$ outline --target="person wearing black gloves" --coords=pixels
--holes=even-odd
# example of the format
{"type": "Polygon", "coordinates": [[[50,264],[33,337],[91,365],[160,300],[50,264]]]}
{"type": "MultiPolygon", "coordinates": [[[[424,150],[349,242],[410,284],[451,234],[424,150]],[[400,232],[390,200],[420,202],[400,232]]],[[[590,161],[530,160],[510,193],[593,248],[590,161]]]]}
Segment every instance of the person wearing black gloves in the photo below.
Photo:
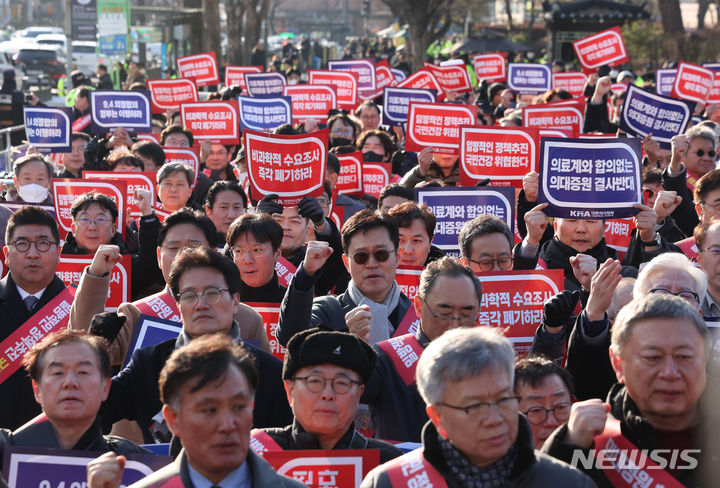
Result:
{"type": "Polygon", "coordinates": [[[564,290],[545,301],[542,323],[536,330],[531,349],[531,355],[542,355],[554,361],[561,361],[563,354],[563,347],[565,343],[565,328],[573,323],[574,311],[582,295],[580,290],[564,290]]]}
{"type": "MultiPolygon", "coordinates": [[[[283,228],[283,237],[280,249],[282,256],[298,268],[304,259],[307,246],[309,226],[312,222],[316,240],[327,242],[334,251],[322,269],[322,275],[317,282],[315,290],[318,296],[327,294],[339,281],[339,277],[347,272],[341,261],[342,245],[339,231],[332,221],[324,217],[324,211],[315,197],[308,196],[301,199],[297,207],[285,207],[278,200],[278,194],[271,194],[264,197],[258,204],[257,208],[258,212],[270,214],[283,228]]],[[[345,290],[335,290],[339,292],[345,290]]]]}

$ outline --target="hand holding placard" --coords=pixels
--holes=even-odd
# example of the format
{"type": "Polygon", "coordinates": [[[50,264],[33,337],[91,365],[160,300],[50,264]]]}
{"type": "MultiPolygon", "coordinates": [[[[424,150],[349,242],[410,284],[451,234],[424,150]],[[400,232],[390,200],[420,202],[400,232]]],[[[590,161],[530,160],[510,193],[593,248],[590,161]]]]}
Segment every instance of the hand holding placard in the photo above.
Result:
{"type": "Polygon", "coordinates": [[[592,322],[602,320],[606,311],[610,308],[615,290],[622,278],[621,273],[622,267],[619,261],[611,259],[607,259],[599,268],[591,280],[590,293],[585,310],[589,321],[592,322]]]}
{"type": "Polygon", "coordinates": [[[282,215],[284,208],[282,204],[276,201],[280,197],[276,194],[269,194],[264,197],[258,202],[257,209],[258,213],[265,213],[271,215],[277,213],[282,215]]]}
{"type": "Polygon", "coordinates": [[[125,456],[119,456],[114,452],[108,452],[89,462],[87,469],[88,488],[118,488],[121,486],[122,476],[126,461],[125,456]]]}
{"type": "Polygon", "coordinates": [[[345,315],[345,320],[350,332],[358,336],[367,342],[370,340],[371,314],[369,305],[361,305],[354,308],[345,315]]]}
{"type": "Polygon", "coordinates": [[[591,280],[597,269],[597,261],[593,256],[585,254],[579,253],[578,254],[570,258],[570,263],[572,267],[574,276],[585,290],[590,290],[591,280]]]}

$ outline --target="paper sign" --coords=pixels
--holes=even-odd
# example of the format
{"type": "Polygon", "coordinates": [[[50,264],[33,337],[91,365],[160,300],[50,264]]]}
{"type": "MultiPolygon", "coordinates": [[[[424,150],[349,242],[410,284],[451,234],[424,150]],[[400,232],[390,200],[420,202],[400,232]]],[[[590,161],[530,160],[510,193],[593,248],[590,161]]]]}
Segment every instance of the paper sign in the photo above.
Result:
{"type": "Polygon", "coordinates": [[[363,192],[368,195],[378,198],[383,188],[390,183],[392,163],[372,163],[364,162],[362,170],[363,192]]]}
{"type": "Polygon", "coordinates": [[[676,69],[656,69],[656,93],[660,95],[667,96],[669,97],[672,92],[674,84],[677,71],[676,69]]]}
{"type": "Polygon", "coordinates": [[[177,338],[182,330],[182,323],[141,314],[138,319],[133,335],[123,366],[124,368],[129,363],[135,351],[149,346],[159,344],[168,340],[177,338]]]}
{"type": "Polygon", "coordinates": [[[576,41],[572,43],[576,55],[586,73],[596,72],[602,65],[617,66],[629,61],[629,58],[624,44],[619,25],[576,41]]]}
{"type": "Polygon", "coordinates": [[[115,202],[118,210],[117,227],[124,236],[125,224],[125,206],[127,190],[125,182],[117,180],[104,181],[94,180],[60,179],[52,179],[53,199],[60,235],[63,240],[71,228],[72,220],[71,209],[72,205],[78,197],[90,191],[95,190],[108,196],[115,202]]]}
{"type": "Polygon", "coordinates": [[[330,71],[343,71],[358,73],[358,90],[369,91],[375,91],[377,84],[375,61],[374,59],[353,59],[349,60],[338,60],[328,61],[328,67],[330,71]]]}
{"type": "Polygon", "coordinates": [[[239,143],[239,130],[238,101],[213,101],[190,103],[181,105],[181,117],[183,126],[191,131],[196,141],[209,140],[219,141],[224,144],[234,145],[239,143]]]}
{"type": "Polygon", "coordinates": [[[342,109],[353,110],[357,105],[359,77],[356,72],[342,71],[318,70],[309,70],[308,75],[310,85],[327,85],[336,87],[337,101],[337,106],[342,109]]]}
{"type": "Polygon", "coordinates": [[[244,132],[247,167],[253,196],[259,200],[264,196],[275,193],[279,195],[278,201],[285,206],[296,206],[304,196],[318,196],[322,194],[324,185],[328,142],[328,132],[326,128],[309,134],[295,135],[277,135],[248,130],[244,132]]]}
{"type": "Polygon", "coordinates": [[[341,168],[336,184],[337,191],[342,194],[361,194],[363,191],[363,154],[359,150],[358,152],[342,155],[337,155],[340,162],[341,168]]]}
{"type": "Polygon", "coordinates": [[[82,176],[83,179],[105,180],[119,180],[127,182],[127,198],[125,206],[129,211],[131,217],[137,217],[141,216],[140,209],[135,205],[134,196],[135,191],[141,189],[148,190],[151,196],[150,203],[156,203],[156,172],[129,172],[125,173],[121,172],[95,171],[83,171],[82,176]]]}
{"type": "Polygon", "coordinates": [[[460,127],[476,124],[478,107],[474,105],[465,105],[433,103],[409,102],[408,119],[405,150],[418,152],[427,147],[432,147],[437,153],[459,155],[460,133],[460,127]]]}
{"type": "Polygon", "coordinates": [[[145,90],[133,91],[91,90],[90,95],[91,132],[95,134],[104,134],[119,126],[135,132],[151,132],[152,126],[152,111],[150,97],[150,92],[145,90]]]}
{"type": "Polygon", "coordinates": [[[518,356],[524,356],[529,353],[536,329],[542,322],[544,302],[564,289],[564,275],[562,270],[529,270],[527,271],[513,271],[478,273],[483,291],[479,317],[479,326],[503,327],[505,336],[512,342],[518,356]]]}
{"type": "Polygon", "coordinates": [[[584,102],[580,101],[574,101],[570,104],[546,104],[534,106],[529,106],[522,109],[523,115],[523,126],[530,127],[567,130],[577,134],[582,131],[584,114],[584,102]]]}
{"type": "Polygon", "coordinates": [[[532,128],[506,127],[502,128],[490,127],[461,127],[460,156],[460,185],[465,186],[471,186],[489,177],[493,185],[502,184],[522,187],[522,180],[528,172],[537,170],[537,150],[539,139],[538,130],[532,128]]]}
{"type": "Polygon", "coordinates": [[[550,89],[552,80],[550,67],[544,64],[530,63],[508,63],[508,88],[524,93],[542,93],[550,89]]]}
{"type": "MultiPolygon", "coordinates": [[[[130,301],[131,283],[131,265],[132,256],[128,255],[121,255],[121,261],[117,263],[110,273],[110,282],[107,299],[105,306],[105,311],[113,311],[117,309],[121,303],[130,301]]],[[[79,284],[83,270],[91,264],[93,257],[89,256],[67,255],[61,255],[55,273],[68,287],[72,284],[79,284]]]]}
{"type": "Polygon", "coordinates": [[[403,293],[412,301],[417,294],[419,289],[420,277],[424,267],[420,266],[398,266],[395,279],[402,293],[403,293]]]}
{"type": "Polygon", "coordinates": [[[407,78],[407,74],[403,71],[398,69],[392,68],[391,69],[391,70],[395,77],[398,83],[402,82],[403,81],[407,78]]]}
{"type": "Polygon", "coordinates": [[[398,82],[395,75],[389,65],[387,60],[383,59],[383,60],[377,62],[375,67],[376,71],[376,86],[378,91],[382,94],[382,90],[386,87],[395,86],[398,82]]]}
{"type": "Polygon", "coordinates": [[[268,73],[244,73],[246,90],[249,95],[255,97],[270,97],[281,96],[283,92],[283,88],[286,84],[286,79],[283,73],[276,72],[270,72],[268,73]]]}
{"type": "Polygon", "coordinates": [[[194,80],[198,87],[215,85],[220,82],[215,52],[204,53],[186,56],[177,58],[178,78],[189,78],[194,80]]]}
{"type": "Polygon", "coordinates": [[[246,88],[244,73],[262,73],[264,70],[262,66],[225,66],[225,76],[224,85],[228,87],[233,85],[238,86],[244,91],[246,88]]]}
{"type": "Polygon", "coordinates": [[[181,104],[186,103],[198,102],[198,91],[195,82],[191,79],[155,79],[147,81],[147,85],[151,95],[152,103],[152,108],[154,113],[162,113],[166,111],[174,111],[178,110],[181,104]]]}
{"type": "Polygon", "coordinates": [[[71,127],[72,111],[71,107],[58,107],[24,106],[24,117],[25,131],[29,144],[35,147],[42,152],[66,153],[72,151],[71,141],[72,125],[71,127]]]}
{"type": "Polygon", "coordinates": [[[472,93],[472,85],[467,71],[465,65],[439,66],[427,63],[425,63],[425,67],[430,69],[434,74],[442,89],[447,94],[450,90],[459,93],[472,93]]]}
{"type": "Polygon", "coordinates": [[[277,127],[284,124],[292,124],[292,118],[291,101],[290,97],[257,98],[240,96],[238,98],[240,124],[242,129],[249,129],[269,132],[273,130],[277,127]]]}
{"type": "Polygon", "coordinates": [[[397,126],[405,124],[407,121],[409,102],[413,101],[417,102],[436,103],[436,96],[433,90],[392,87],[385,87],[383,94],[383,99],[382,120],[384,125],[397,126]]]}
{"type": "Polygon", "coordinates": [[[538,202],[550,204],[544,211],[548,216],[569,218],[606,219],[620,218],[634,215],[639,211],[632,206],[642,202],[640,151],[641,140],[637,138],[618,138],[613,140],[599,139],[575,139],[545,138],[541,140],[540,163],[540,183],[538,202]]]}
{"type": "Polygon", "coordinates": [[[288,288],[292,279],[297,270],[296,266],[294,265],[285,258],[280,256],[276,262],[275,269],[278,277],[278,281],[281,286],[288,288]]]}
{"type": "Polygon", "coordinates": [[[626,97],[621,114],[619,128],[629,134],[643,138],[649,134],[659,142],[661,149],[671,149],[671,138],[675,135],[684,133],[692,117],[695,103],[662,96],[642,89],[634,85],[630,85],[626,97]]]}
{"type": "Polygon", "coordinates": [[[138,133],[137,135],[137,139],[138,141],[145,140],[156,143],[159,145],[161,144],[160,139],[160,134],[158,133],[138,133]]]}
{"type": "Polygon", "coordinates": [[[553,88],[565,90],[575,97],[583,96],[585,84],[588,78],[586,74],[582,72],[566,72],[564,73],[552,73],[553,84],[553,88]]]}
{"type": "Polygon", "coordinates": [[[489,53],[476,55],[472,57],[473,64],[476,74],[477,80],[484,80],[488,83],[503,81],[507,80],[506,59],[506,52],[498,52],[496,53],[489,53]]]}
{"type": "Polygon", "coordinates": [[[714,81],[714,72],[701,66],[681,61],[678,65],[671,95],[672,97],[701,103],[705,103],[711,92],[714,81]]]}
{"type": "Polygon", "coordinates": [[[624,218],[622,219],[613,219],[605,221],[605,231],[604,235],[606,244],[616,250],[618,254],[618,259],[622,260],[628,249],[631,238],[632,231],[636,228],[632,218],[624,218]]]}
{"type": "Polygon", "coordinates": [[[247,305],[260,314],[262,318],[264,328],[267,335],[271,350],[273,355],[282,361],[284,359],[287,349],[279,343],[276,335],[278,326],[280,310],[280,304],[276,303],[266,303],[244,302],[247,305]]]}
{"type": "Polygon", "coordinates": [[[540,138],[547,137],[559,137],[568,138],[575,137],[579,134],[576,132],[571,130],[557,129],[551,129],[541,128],[537,130],[540,138]]]}
{"type": "Polygon", "coordinates": [[[194,175],[194,181],[192,187],[194,187],[196,182],[200,166],[198,152],[190,148],[173,148],[163,147],[166,158],[166,162],[181,162],[193,169],[194,175]]]}
{"type": "Polygon", "coordinates": [[[421,68],[402,81],[396,86],[399,88],[409,88],[427,90],[434,90],[437,95],[437,101],[441,101],[445,96],[440,84],[432,71],[427,68],[421,68]]]}
{"type": "Polygon", "coordinates": [[[704,63],[702,66],[713,71],[714,75],[714,79],[712,88],[707,100],[708,104],[720,104],[720,63],[704,63]]]}
{"type": "Polygon", "coordinates": [[[328,112],[337,107],[337,96],[335,87],[326,85],[285,85],[283,88],[283,96],[291,98],[293,124],[301,123],[307,119],[313,119],[322,124],[326,124],[328,119],[328,112]]]}
{"type": "Polygon", "coordinates": [[[310,488],[358,488],[366,474],[380,463],[379,450],[375,449],[340,450],[301,450],[279,451],[267,451],[262,454],[265,460],[280,474],[296,479],[310,488]]]}
{"type": "Polygon", "coordinates": [[[420,204],[425,203],[436,217],[437,221],[433,241],[434,245],[454,256],[459,256],[458,238],[462,227],[465,222],[479,216],[487,214],[496,216],[505,222],[511,230],[514,229],[515,189],[510,187],[452,188],[431,188],[415,189],[416,201],[420,204]]]}

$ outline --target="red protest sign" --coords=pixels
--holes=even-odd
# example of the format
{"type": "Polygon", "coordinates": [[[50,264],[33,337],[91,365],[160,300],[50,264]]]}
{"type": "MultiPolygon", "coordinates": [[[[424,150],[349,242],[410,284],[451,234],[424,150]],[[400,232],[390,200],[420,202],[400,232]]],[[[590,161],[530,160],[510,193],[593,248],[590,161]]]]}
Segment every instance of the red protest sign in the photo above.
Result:
{"type": "Polygon", "coordinates": [[[138,133],[137,136],[138,141],[142,140],[146,140],[152,142],[156,142],[154,143],[160,144],[160,134],[158,133],[138,133]]]}
{"type": "Polygon", "coordinates": [[[629,59],[621,33],[620,28],[616,26],[598,33],[573,42],[572,44],[576,55],[582,66],[583,70],[587,73],[596,72],[602,65],[617,66],[630,60],[629,59]]]}
{"type": "Polygon", "coordinates": [[[402,265],[397,267],[395,280],[399,287],[401,292],[405,294],[411,301],[417,295],[420,281],[420,276],[424,268],[421,266],[408,266],[402,265]]]}
{"type": "Polygon", "coordinates": [[[428,63],[423,64],[432,71],[444,92],[453,91],[457,93],[468,93],[472,92],[472,86],[469,75],[464,65],[459,65],[439,66],[428,63]]]}
{"type": "MultiPolygon", "coordinates": [[[[121,303],[129,302],[131,297],[130,291],[131,287],[131,264],[132,256],[124,254],[110,273],[110,282],[107,301],[105,303],[105,311],[113,311],[117,309],[121,303]]],[[[92,263],[92,256],[61,255],[55,274],[68,286],[79,283],[83,270],[92,263]]]]}
{"type": "Polygon", "coordinates": [[[318,196],[322,194],[325,175],[328,141],[328,129],[323,129],[309,134],[295,135],[276,135],[250,130],[244,130],[246,160],[253,197],[259,200],[265,195],[278,194],[280,203],[286,206],[296,206],[303,196],[318,196]]]}
{"type": "Polygon", "coordinates": [[[346,194],[361,194],[363,189],[363,157],[362,152],[358,152],[342,155],[337,155],[341,165],[341,169],[336,183],[336,187],[339,193],[346,194]]]}
{"type": "Polygon", "coordinates": [[[427,68],[422,68],[407,77],[407,78],[397,85],[400,88],[410,88],[435,90],[437,94],[437,100],[440,101],[445,97],[444,93],[439,82],[431,70],[427,68]]]}
{"type": "Polygon", "coordinates": [[[200,166],[198,151],[195,147],[191,148],[173,148],[163,147],[166,158],[166,162],[181,162],[192,168],[194,173],[194,181],[192,187],[194,188],[197,178],[200,166]]]}
{"type": "Polygon", "coordinates": [[[309,84],[314,85],[327,85],[336,87],[337,99],[337,107],[344,109],[353,110],[357,105],[359,77],[358,72],[342,71],[318,70],[309,70],[309,84]]]}
{"type": "Polygon", "coordinates": [[[675,79],[670,96],[676,98],[693,101],[701,103],[705,103],[711,92],[714,82],[714,72],[711,70],[698,65],[681,61],[678,65],[675,79]]]}
{"type": "Polygon", "coordinates": [[[419,152],[426,147],[432,147],[437,152],[445,154],[459,154],[460,133],[460,126],[476,125],[478,106],[450,104],[414,102],[410,101],[408,111],[408,119],[406,139],[406,150],[419,152]]]}
{"type": "Polygon", "coordinates": [[[224,144],[234,145],[239,143],[239,109],[237,100],[230,101],[213,101],[181,104],[181,117],[183,126],[192,132],[195,140],[210,140],[219,141],[224,144]]]}
{"type": "Polygon", "coordinates": [[[226,66],[225,71],[225,86],[238,85],[244,92],[246,85],[244,75],[246,73],[261,73],[264,71],[262,66],[226,66]]]}
{"type": "Polygon", "coordinates": [[[566,104],[558,104],[554,103],[537,106],[531,106],[523,108],[523,126],[528,127],[533,127],[545,129],[561,129],[571,131],[578,133],[582,132],[584,112],[584,101],[573,100],[566,104]]]}
{"type": "Polygon", "coordinates": [[[149,190],[151,197],[151,202],[156,202],[156,172],[119,172],[97,171],[83,171],[82,175],[82,179],[112,180],[119,180],[127,182],[127,194],[126,209],[129,209],[131,217],[137,217],[141,216],[141,212],[134,202],[134,191],[141,189],[149,190]]]}
{"type": "Polygon", "coordinates": [[[584,87],[588,77],[584,72],[565,72],[563,73],[553,73],[552,77],[554,89],[560,89],[565,90],[575,97],[579,97],[583,95],[584,91],[584,87]]]}
{"type": "Polygon", "coordinates": [[[102,181],[98,180],[52,179],[52,185],[54,206],[61,238],[65,237],[71,230],[72,219],[71,210],[72,205],[78,197],[90,191],[95,190],[108,196],[114,201],[118,209],[117,227],[125,236],[125,203],[127,199],[127,185],[124,181],[116,180],[102,181]]]}
{"type": "Polygon", "coordinates": [[[368,472],[380,463],[379,450],[375,449],[368,449],[348,450],[340,449],[338,450],[269,450],[262,453],[263,458],[280,474],[296,479],[310,488],[351,487],[358,487],[368,472]]]}
{"type": "Polygon", "coordinates": [[[522,179],[529,171],[537,171],[537,158],[539,142],[539,137],[537,129],[531,128],[509,127],[462,127],[460,141],[460,180],[461,186],[473,186],[479,181],[490,178],[492,184],[502,184],[522,187],[522,179]]]}
{"type": "Polygon", "coordinates": [[[219,84],[219,73],[217,65],[216,56],[214,52],[203,53],[181,57],[177,59],[178,74],[179,78],[190,78],[195,80],[198,87],[219,84]]]}
{"type": "Polygon", "coordinates": [[[473,64],[476,74],[478,80],[484,80],[489,83],[500,81],[504,81],[507,79],[506,60],[506,52],[498,52],[496,53],[489,53],[476,55],[472,59],[473,64]]]}
{"type": "Polygon", "coordinates": [[[364,162],[362,170],[363,184],[363,192],[376,198],[378,198],[382,189],[390,183],[390,177],[392,169],[392,163],[370,163],[364,162]]]}
{"type": "Polygon", "coordinates": [[[245,304],[251,307],[261,315],[263,323],[273,355],[282,361],[284,359],[287,349],[280,344],[277,338],[277,332],[280,310],[280,304],[276,303],[265,303],[245,302],[245,304]]]}
{"type": "Polygon", "coordinates": [[[307,119],[313,119],[321,124],[325,124],[328,119],[328,112],[337,107],[337,100],[336,87],[327,85],[283,85],[283,96],[290,96],[293,122],[297,124],[307,119]]]}
{"type": "Polygon", "coordinates": [[[362,100],[372,100],[382,95],[385,87],[393,86],[397,85],[397,80],[394,73],[392,71],[387,60],[381,60],[375,64],[376,78],[376,90],[359,90],[358,97],[362,100]]]}
{"type": "Polygon", "coordinates": [[[572,130],[558,129],[552,129],[540,128],[538,129],[540,140],[544,137],[555,137],[572,138],[577,137],[578,133],[572,130]]]}
{"type": "Polygon", "coordinates": [[[564,276],[562,270],[534,270],[530,271],[514,271],[483,273],[479,274],[483,289],[483,294],[479,318],[479,326],[503,327],[505,336],[512,342],[518,355],[523,356],[529,353],[535,331],[542,321],[544,302],[564,289],[564,276]]]}
{"type": "Polygon", "coordinates": [[[622,218],[620,219],[613,219],[605,221],[605,232],[604,236],[607,244],[618,252],[618,259],[622,260],[628,249],[631,238],[632,231],[634,230],[635,226],[632,218],[622,218]]]}
{"type": "Polygon", "coordinates": [[[173,111],[178,110],[181,104],[186,103],[198,102],[198,91],[195,82],[191,79],[153,79],[146,82],[151,95],[153,113],[162,113],[166,111],[173,111]]]}
{"type": "Polygon", "coordinates": [[[288,288],[290,285],[291,280],[297,270],[296,266],[294,265],[285,258],[280,256],[276,262],[275,269],[278,277],[278,281],[281,286],[288,288]]]}

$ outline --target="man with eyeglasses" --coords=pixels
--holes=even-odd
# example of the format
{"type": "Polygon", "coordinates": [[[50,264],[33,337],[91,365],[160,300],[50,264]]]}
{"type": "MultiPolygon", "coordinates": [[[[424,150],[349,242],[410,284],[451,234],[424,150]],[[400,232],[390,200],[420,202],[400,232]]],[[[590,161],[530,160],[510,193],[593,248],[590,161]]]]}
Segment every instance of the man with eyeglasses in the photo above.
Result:
{"type": "Polygon", "coordinates": [[[230,260],[208,247],[199,247],[184,250],[173,260],[169,278],[169,286],[181,318],[182,330],[179,337],[134,351],[129,365],[113,378],[109,396],[101,410],[101,416],[106,426],[122,419],[136,420],[146,443],[167,442],[171,439],[167,426],[158,415],[162,408],[158,388],[158,377],[165,362],[172,352],[198,337],[219,332],[227,334],[250,351],[255,356],[261,379],[256,395],[253,424],[258,427],[286,426],[290,418],[288,405],[283,395],[280,378],[281,364],[279,360],[246,340],[242,336],[240,325],[233,319],[241,306],[239,298],[240,278],[237,268],[230,260]]]}
{"type": "Polygon", "coordinates": [[[347,291],[339,295],[319,296],[313,300],[315,284],[320,277],[323,266],[334,251],[327,246],[308,246],[304,261],[292,279],[281,308],[277,332],[278,341],[284,346],[294,334],[303,330],[316,327],[332,330],[350,331],[372,344],[388,339],[395,333],[410,307],[410,301],[400,290],[394,280],[398,263],[397,252],[399,237],[396,223],[389,216],[368,210],[362,210],[346,221],[342,230],[343,261],[351,277],[347,291]]]}
{"type": "Polygon", "coordinates": [[[486,327],[452,329],[429,344],[418,362],[416,371],[417,387],[425,403],[429,419],[422,432],[422,447],[378,467],[369,473],[362,483],[360,488],[388,488],[396,486],[410,486],[422,479],[437,487],[477,486],[498,486],[539,487],[556,486],[591,487],[595,485],[588,477],[571,467],[535,450],[530,427],[526,419],[518,411],[518,403],[513,390],[514,359],[515,353],[511,343],[498,330],[486,327]]]}
{"type": "Polygon", "coordinates": [[[455,258],[444,257],[429,264],[422,272],[418,292],[413,301],[416,313],[419,318],[419,325],[408,334],[397,336],[376,344],[374,348],[378,355],[375,372],[366,386],[362,401],[369,405],[377,436],[384,439],[419,442],[422,428],[428,419],[422,399],[418,394],[414,374],[418,359],[429,344],[448,330],[460,327],[472,327],[476,325],[481,301],[481,285],[471,270],[455,258]]]}
{"type": "Polygon", "coordinates": [[[397,223],[399,230],[399,238],[398,257],[400,266],[424,266],[435,260],[442,258],[446,253],[431,244],[435,229],[436,219],[425,203],[421,205],[414,202],[406,202],[391,209],[388,213],[397,223]]]}
{"type": "Polygon", "coordinates": [[[379,107],[373,101],[365,101],[355,109],[355,116],[362,122],[362,132],[372,130],[376,130],[379,128],[381,115],[379,107]]]}
{"type": "Polygon", "coordinates": [[[460,261],[477,273],[493,271],[507,271],[515,269],[512,249],[513,235],[506,223],[493,215],[482,215],[464,223],[458,238],[461,255],[460,261]]]}
{"type": "Polygon", "coordinates": [[[253,432],[253,437],[267,450],[325,449],[380,449],[380,462],[386,462],[400,455],[402,451],[385,442],[366,437],[356,430],[354,424],[360,398],[373,369],[376,357],[371,347],[356,336],[345,332],[310,329],[294,335],[288,344],[283,367],[283,377],[286,394],[294,416],[293,423],[285,428],[264,429],[253,432]]]}
{"type": "Polygon", "coordinates": [[[117,222],[118,210],[114,201],[106,195],[96,191],[92,191],[82,195],[75,200],[70,210],[72,217],[71,231],[67,235],[61,251],[62,254],[77,255],[93,255],[100,245],[107,244],[117,245],[120,249],[121,254],[127,254],[122,236],[117,230],[117,222]]]}

